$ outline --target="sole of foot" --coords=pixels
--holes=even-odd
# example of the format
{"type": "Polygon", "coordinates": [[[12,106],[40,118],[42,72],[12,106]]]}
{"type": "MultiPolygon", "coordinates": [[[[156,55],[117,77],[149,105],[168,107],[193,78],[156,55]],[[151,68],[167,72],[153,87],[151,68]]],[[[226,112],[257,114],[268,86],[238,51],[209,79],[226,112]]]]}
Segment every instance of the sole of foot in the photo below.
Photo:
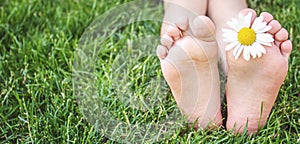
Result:
{"type": "MultiPolygon", "coordinates": [[[[271,46],[264,46],[266,50],[266,54],[261,57],[247,61],[240,57],[236,60],[233,55],[232,50],[227,52],[228,74],[226,92],[228,111],[228,117],[226,126],[228,130],[232,130],[236,133],[242,133],[246,127],[248,129],[247,134],[251,134],[263,127],[266,123],[277,96],[280,88],[287,74],[288,68],[288,59],[292,49],[291,41],[288,40],[288,32],[283,28],[279,22],[275,20],[271,14],[264,12],[260,14],[264,17],[264,21],[273,28],[267,32],[274,36],[274,41],[271,46]]],[[[251,9],[245,9],[239,12],[246,16],[249,12],[253,13],[252,18],[252,22],[257,16],[256,12],[251,9]]]]}
{"type": "Polygon", "coordinates": [[[175,24],[178,29],[170,29],[170,33],[175,35],[164,35],[161,39],[162,45],[157,47],[157,54],[160,60],[163,74],[170,88],[179,108],[180,108],[186,117],[189,123],[196,123],[195,128],[214,128],[219,126],[222,124],[222,120],[220,100],[220,85],[217,61],[218,47],[215,38],[215,27],[211,20],[207,17],[203,16],[199,16],[189,23],[189,20],[182,18],[179,22],[175,24]]]}

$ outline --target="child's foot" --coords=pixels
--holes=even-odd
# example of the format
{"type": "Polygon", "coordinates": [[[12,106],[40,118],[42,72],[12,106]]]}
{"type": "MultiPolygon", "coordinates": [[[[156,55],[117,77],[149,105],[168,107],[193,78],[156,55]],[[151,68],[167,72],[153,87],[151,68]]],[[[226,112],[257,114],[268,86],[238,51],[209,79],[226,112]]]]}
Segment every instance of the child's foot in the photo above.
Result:
{"type": "MultiPolygon", "coordinates": [[[[196,127],[200,126],[202,128],[218,126],[222,124],[222,118],[220,108],[220,84],[217,63],[217,58],[218,48],[214,36],[214,25],[208,17],[203,16],[199,16],[189,25],[187,20],[178,22],[187,26],[182,29],[182,37],[177,40],[172,44],[168,46],[158,46],[157,50],[157,54],[160,59],[163,74],[170,87],[172,92],[179,107],[187,117],[188,121],[192,123],[197,120],[196,127]],[[194,35],[186,35],[193,31],[194,35]]],[[[170,37],[169,35],[164,37],[170,37]]]]}
{"type": "MultiPolygon", "coordinates": [[[[228,110],[227,129],[239,133],[243,132],[248,123],[248,134],[252,133],[263,127],[266,123],[271,110],[278,94],[280,88],[287,74],[288,68],[288,60],[292,47],[292,43],[288,40],[288,32],[275,20],[271,14],[265,12],[261,14],[264,18],[264,22],[273,28],[268,31],[274,38],[275,42],[270,46],[264,46],[266,50],[266,54],[259,58],[253,59],[249,61],[244,60],[242,55],[236,60],[231,50],[227,52],[228,72],[228,76],[226,93],[227,99],[228,110]]],[[[255,11],[249,9],[245,9],[240,12],[246,16],[249,12],[253,13],[251,24],[256,17],[255,11]]]]}

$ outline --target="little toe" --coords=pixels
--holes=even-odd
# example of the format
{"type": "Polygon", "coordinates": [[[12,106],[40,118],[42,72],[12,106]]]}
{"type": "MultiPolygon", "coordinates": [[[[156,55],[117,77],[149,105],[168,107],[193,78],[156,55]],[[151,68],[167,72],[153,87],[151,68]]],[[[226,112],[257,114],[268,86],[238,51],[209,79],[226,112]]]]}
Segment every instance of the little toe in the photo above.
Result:
{"type": "Polygon", "coordinates": [[[269,24],[272,28],[273,29],[269,30],[269,33],[273,35],[279,31],[282,27],[280,23],[276,20],[272,20],[269,24]]]}
{"type": "Polygon", "coordinates": [[[193,35],[201,40],[206,41],[214,41],[215,39],[215,26],[213,22],[208,17],[204,16],[197,16],[190,25],[191,29],[193,35]]]}
{"type": "Polygon", "coordinates": [[[274,18],[270,13],[266,12],[262,12],[261,15],[262,16],[264,17],[264,21],[268,23],[272,21],[274,18]]]}
{"type": "Polygon", "coordinates": [[[292,49],[292,44],[290,40],[285,40],[287,41],[282,42],[280,46],[280,48],[282,55],[286,58],[288,58],[290,56],[292,49]]]}
{"type": "Polygon", "coordinates": [[[162,60],[166,58],[168,51],[169,50],[165,47],[161,45],[158,45],[157,50],[156,48],[156,53],[160,60],[162,60]]]}
{"type": "Polygon", "coordinates": [[[162,45],[169,48],[173,45],[174,41],[169,35],[163,35],[160,40],[162,45]]]}
{"type": "Polygon", "coordinates": [[[288,38],[288,32],[285,28],[281,28],[275,35],[275,40],[279,42],[282,42],[287,40],[288,38]]]}

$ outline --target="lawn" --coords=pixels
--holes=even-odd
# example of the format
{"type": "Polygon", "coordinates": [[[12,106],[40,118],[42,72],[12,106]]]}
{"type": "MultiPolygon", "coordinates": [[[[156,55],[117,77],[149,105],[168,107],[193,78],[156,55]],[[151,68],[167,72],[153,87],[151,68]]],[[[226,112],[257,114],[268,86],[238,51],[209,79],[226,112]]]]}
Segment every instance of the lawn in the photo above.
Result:
{"type": "Polygon", "coordinates": [[[159,61],[155,56],[155,48],[159,41],[159,34],[163,9],[161,4],[148,2],[144,5],[128,5],[129,0],[54,0],[50,1],[28,0],[1,0],[0,7],[0,142],[5,143],[87,143],[148,142],[159,140],[163,143],[300,143],[300,21],[299,0],[254,0],[248,2],[249,6],[258,12],[267,11],[272,13],[290,33],[294,48],[289,61],[289,70],[288,75],[281,89],[267,124],[263,129],[251,136],[242,135],[234,135],[223,127],[217,130],[192,130],[180,121],[175,102],[162,76],[159,61]],[[156,126],[162,122],[168,122],[168,132],[161,136],[156,126]]]}

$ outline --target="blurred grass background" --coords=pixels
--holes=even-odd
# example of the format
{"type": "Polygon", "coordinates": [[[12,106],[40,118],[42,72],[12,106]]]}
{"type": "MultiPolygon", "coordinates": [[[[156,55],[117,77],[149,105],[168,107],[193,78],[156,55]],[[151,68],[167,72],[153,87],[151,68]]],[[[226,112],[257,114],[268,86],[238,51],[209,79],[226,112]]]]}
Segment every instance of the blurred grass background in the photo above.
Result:
{"type": "MultiPolygon", "coordinates": [[[[0,5],[0,126],[0,142],[5,143],[89,143],[114,143],[96,130],[83,116],[76,101],[73,91],[72,76],[74,52],[83,33],[92,21],[113,7],[129,2],[129,0],[113,0],[109,1],[101,0],[55,0],[51,1],[29,0],[1,0],[0,5]]],[[[300,114],[299,110],[300,102],[300,25],[299,14],[300,0],[254,0],[248,2],[249,6],[259,12],[266,11],[272,13],[290,33],[294,48],[289,61],[289,70],[288,75],[281,89],[267,124],[261,131],[252,136],[234,135],[222,128],[215,131],[197,131],[189,130],[179,133],[175,133],[161,143],[300,143],[300,114]]],[[[119,36],[117,40],[126,42],[127,38],[137,37],[146,33],[159,36],[160,23],[147,21],[129,25],[121,31],[116,31],[115,35],[119,36]]],[[[106,50],[107,53],[112,53],[121,48],[124,43],[110,43],[106,50]]],[[[158,60],[153,58],[152,68],[160,72],[158,60]]],[[[105,64],[105,68],[109,69],[109,65],[105,64]]],[[[118,111],[118,105],[114,108],[118,111]]],[[[171,103],[176,104],[171,99],[171,103]]],[[[105,58],[109,61],[110,57],[105,58]]]]}

